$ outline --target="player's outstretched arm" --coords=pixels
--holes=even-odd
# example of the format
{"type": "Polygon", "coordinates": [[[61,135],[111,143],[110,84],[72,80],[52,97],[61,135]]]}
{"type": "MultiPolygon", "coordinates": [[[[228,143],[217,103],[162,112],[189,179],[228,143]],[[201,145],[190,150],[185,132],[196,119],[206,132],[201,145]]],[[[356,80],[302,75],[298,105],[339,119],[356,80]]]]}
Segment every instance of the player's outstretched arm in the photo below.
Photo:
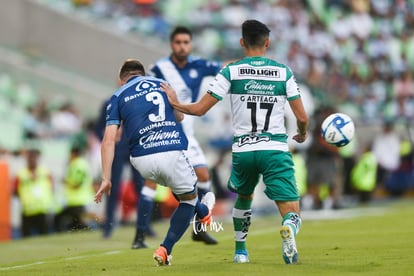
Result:
{"type": "Polygon", "coordinates": [[[111,182],[105,179],[102,179],[101,184],[96,194],[94,199],[95,203],[100,203],[102,200],[103,195],[106,193],[109,195],[110,195],[111,186],[112,186],[111,182]]]}
{"type": "Polygon", "coordinates": [[[114,155],[116,139],[117,139],[118,125],[110,125],[105,128],[105,131],[101,146],[101,154],[102,176],[102,181],[100,187],[97,192],[94,201],[99,204],[102,200],[102,197],[104,193],[110,194],[112,184],[111,183],[111,171],[114,155]]]}
{"type": "Polygon", "coordinates": [[[201,116],[203,115],[215,105],[218,101],[216,98],[209,94],[205,94],[198,102],[189,104],[182,104],[178,101],[175,90],[171,86],[166,83],[162,83],[161,86],[167,95],[169,101],[173,108],[186,114],[201,116]]]}

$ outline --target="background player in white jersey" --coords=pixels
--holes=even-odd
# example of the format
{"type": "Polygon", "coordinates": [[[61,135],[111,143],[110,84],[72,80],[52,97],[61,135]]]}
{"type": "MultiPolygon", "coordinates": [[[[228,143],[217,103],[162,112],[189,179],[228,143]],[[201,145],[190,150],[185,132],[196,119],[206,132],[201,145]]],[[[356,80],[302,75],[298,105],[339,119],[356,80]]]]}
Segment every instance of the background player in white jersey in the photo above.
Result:
{"type": "Polygon", "coordinates": [[[238,61],[225,66],[211,83],[207,93],[198,102],[190,104],[183,104],[179,102],[173,88],[163,82],[162,86],[174,108],[187,114],[191,114],[200,116],[204,114],[221,99],[229,93],[233,121],[234,141],[232,148],[232,170],[228,185],[229,189],[238,194],[233,210],[233,222],[235,234],[235,249],[234,262],[239,263],[249,262],[246,239],[251,221],[251,209],[254,191],[261,175],[266,188],[264,192],[269,199],[274,200],[282,217],[282,225],[280,229],[280,233],[282,240],[282,255],[286,264],[298,263],[298,256],[295,237],[299,231],[301,224],[298,190],[296,186],[292,156],[288,149],[287,136],[284,121],[284,110],[286,101],[288,101],[297,120],[297,133],[292,138],[299,143],[303,143],[306,139],[306,132],[308,124],[308,117],[304,109],[300,96],[300,92],[292,72],[287,66],[265,57],[266,51],[270,44],[269,35],[270,31],[266,25],[256,20],[247,20],[242,25],[242,36],[240,43],[245,52],[245,57],[238,61]]]}
{"type": "Polygon", "coordinates": [[[170,187],[180,202],[171,219],[170,227],[164,240],[154,254],[154,259],[158,265],[170,265],[172,248],[185,232],[195,212],[200,221],[206,225],[211,223],[211,210],[215,202],[214,194],[210,192],[205,195],[202,204],[198,198],[196,189],[197,179],[194,171],[184,152],[187,148],[188,142],[181,125],[177,122],[183,118],[183,114],[173,109],[168,102],[167,97],[161,90],[160,85],[164,80],[152,77],[146,77],[143,65],[138,60],[126,60],[120,69],[119,78],[122,86],[113,94],[107,107],[106,126],[101,146],[102,170],[102,180],[101,185],[95,196],[95,202],[100,203],[104,192],[110,194],[111,186],[111,171],[114,155],[115,145],[118,134],[118,128],[122,125],[122,129],[125,133],[128,141],[131,163],[141,174],[146,179],[170,187]]]}
{"type": "MultiPolygon", "coordinates": [[[[210,61],[191,55],[192,49],[192,33],[187,27],[181,26],[177,26],[170,35],[170,39],[171,55],[161,59],[154,64],[150,69],[150,74],[156,77],[167,80],[172,87],[174,87],[181,102],[190,103],[197,101],[199,94],[201,84],[204,78],[208,76],[215,76],[222,67],[222,63],[217,61],[210,61]]],[[[182,122],[185,133],[189,141],[189,147],[186,153],[195,170],[198,180],[198,191],[200,199],[206,192],[210,191],[211,185],[210,177],[205,156],[202,149],[194,135],[194,116],[189,115],[185,115],[182,122]]],[[[208,244],[217,244],[217,240],[204,231],[192,234],[192,239],[196,241],[202,241],[208,244]]],[[[201,229],[201,227],[196,226],[196,229],[201,229]]]]}

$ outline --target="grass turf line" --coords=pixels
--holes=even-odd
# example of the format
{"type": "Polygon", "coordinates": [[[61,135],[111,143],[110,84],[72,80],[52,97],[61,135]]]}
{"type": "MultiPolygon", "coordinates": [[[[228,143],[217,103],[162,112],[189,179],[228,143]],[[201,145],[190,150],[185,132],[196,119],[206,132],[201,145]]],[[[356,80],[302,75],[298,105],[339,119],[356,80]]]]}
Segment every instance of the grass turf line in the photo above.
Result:
{"type": "Polygon", "coordinates": [[[152,259],[152,253],[159,243],[168,226],[166,222],[153,224],[160,238],[148,239],[149,249],[133,250],[129,248],[134,234],[134,229],[130,227],[117,228],[112,239],[102,240],[100,231],[54,235],[0,243],[0,275],[95,275],[99,274],[110,275],[148,275],[154,273],[158,275],[205,275],[209,274],[224,275],[270,275],[276,273],[294,275],[349,275],[357,273],[361,275],[412,275],[412,264],[414,253],[414,241],[412,237],[414,206],[411,201],[400,201],[389,204],[378,212],[372,212],[367,208],[354,209],[358,216],[332,220],[307,220],[305,212],[303,227],[297,238],[300,261],[298,265],[289,266],[284,264],[281,255],[281,244],[278,230],[281,219],[277,216],[254,217],[248,239],[248,246],[251,262],[247,264],[233,264],[233,232],[231,222],[223,220],[224,231],[211,234],[221,242],[217,245],[209,246],[191,241],[190,228],[174,249],[172,267],[156,267],[152,259]]]}

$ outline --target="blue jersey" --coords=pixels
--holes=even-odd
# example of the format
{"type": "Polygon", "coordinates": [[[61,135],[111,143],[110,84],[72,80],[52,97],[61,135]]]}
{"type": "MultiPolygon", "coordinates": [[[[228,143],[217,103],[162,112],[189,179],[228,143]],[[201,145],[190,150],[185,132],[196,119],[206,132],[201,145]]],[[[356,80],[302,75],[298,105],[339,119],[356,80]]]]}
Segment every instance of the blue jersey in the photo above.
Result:
{"type": "MultiPolygon", "coordinates": [[[[178,100],[183,103],[189,103],[196,102],[199,96],[200,87],[204,78],[208,76],[215,76],[220,70],[222,65],[221,62],[211,61],[189,55],[187,64],[183,68],[179,67],[172,61],[171,57],[167,57],[160,60],[150,69],[150,74],[158,78],[164,79],[173,87],[177,94],[178,100]]],[[[193,136],[194,134],[193,124],[194,124],[193,116],[185,115],[183,122],[184,130],[187,136],[193,136]]]]}
{"type": "Polygon", "coordinates": [[[155,77],[167,80],[177,92],[178,96],[183,99],[191,99],[191,102],[195,102],[198,98],[202,81],[205,76],[214,76],[218,73],[222,66],[221,62],[211,61],[189,55],[187,64],[182,68],[177,66],[171,59],[171,57],[167,57],[158,61],[150,70],[150,74],[155,77]]]}
{"type": "Polygon", "coordinates": [[[136,157],[155,153],[178,150],[186,150],[188,146],[188,141],[183,131],[181,124],[176,121],[173,109],[169,103],[166,94],[161,90],[160,83],[165,81],[157,78],[140,76],[132,78],[125,84],[117,90],[111,98],[107,110],[106,125],[120,125],[122,121],[123,130],[127,137],[131,156],[136,157]]]}

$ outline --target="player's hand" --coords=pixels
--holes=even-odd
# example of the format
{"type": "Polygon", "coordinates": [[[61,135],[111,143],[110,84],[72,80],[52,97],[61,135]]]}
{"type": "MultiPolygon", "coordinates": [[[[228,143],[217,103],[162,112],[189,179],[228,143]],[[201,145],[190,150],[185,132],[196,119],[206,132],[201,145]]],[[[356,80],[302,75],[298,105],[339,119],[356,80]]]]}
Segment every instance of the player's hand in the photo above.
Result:
{"type": "Polygon", "coordinates": [[[303,143],[306,139],[307,138],[307,134],[306,133],[303,135],[299,133],[295,135],[295,137],[294,135],[292,139],[299,143],[303,143]]]}
{"type": "Polygon", "coordinates": [[[111,187],[112,185],[110,181],[103,179],[101,183],[100,187],[96,194],[94,199],[95,203],[100,203],[102,200],[103,194],[106,192],[109,197],[111,191],[111,187]]]}
{"type": "Polygon", "coordinates": [[[170,103],[170,104],[174,106],[174,104],[178,103],[177,94],[176,96],[176,91],[167,83],[163,82],[162,84],[161,82],[161,87],[163,91],[167,94],[168,99],[170,103]]]}

